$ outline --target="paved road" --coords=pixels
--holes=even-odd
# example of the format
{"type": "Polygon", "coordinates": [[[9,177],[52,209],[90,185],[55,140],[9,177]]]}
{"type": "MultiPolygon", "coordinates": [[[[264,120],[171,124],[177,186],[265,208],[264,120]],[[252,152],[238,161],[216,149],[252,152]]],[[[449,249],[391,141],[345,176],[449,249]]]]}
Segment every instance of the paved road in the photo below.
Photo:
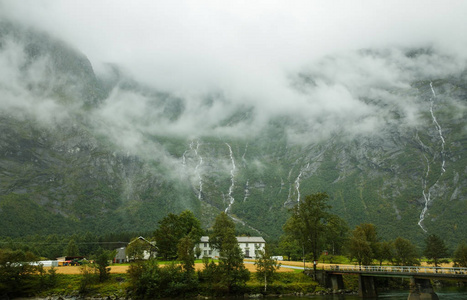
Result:
{"type": "MultiPolygon", "coordinates": [[[[281,264],[281,268],[285,268],[301,270],[305,269],[302,267],[304,266],[299,267],[301,266],[289,265],[287,265],[283,264],[288,262],[286,262],[280,262],[281,264]]],[[[245,264],[254,264],[254,261],[244,261],[245,264]]]]}

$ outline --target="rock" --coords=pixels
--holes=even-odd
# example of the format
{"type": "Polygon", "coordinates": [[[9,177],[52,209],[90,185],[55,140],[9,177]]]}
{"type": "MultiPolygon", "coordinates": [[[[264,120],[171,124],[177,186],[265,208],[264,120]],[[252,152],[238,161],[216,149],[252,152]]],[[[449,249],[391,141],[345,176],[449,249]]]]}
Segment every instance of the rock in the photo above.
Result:
{"type": "Polygon", "coordinates": [[[252,298],[261,298],[264,296],[261,294],[249,294],[249,296],[247,297],[252,298]]]}

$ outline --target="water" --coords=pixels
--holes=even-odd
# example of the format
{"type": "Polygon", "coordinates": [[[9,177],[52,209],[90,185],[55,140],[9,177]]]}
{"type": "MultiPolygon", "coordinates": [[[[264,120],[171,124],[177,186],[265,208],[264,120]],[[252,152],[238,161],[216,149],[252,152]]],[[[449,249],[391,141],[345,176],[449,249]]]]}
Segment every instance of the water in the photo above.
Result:
{"type": "MultiPolygon", "coordinates": [[[[467,287],[444,287],[442,288],[435,288],[435,291],[438,296],[440,300],[456,299],[460,300],[461,299],[467,299],[467,287]]],[[[402,290],[400,291],[392,291],[384,293],[380,293],[378,300],[379,299],[402,300],[402,299],[406,300],[409,294],[408,290],[402,290]]]]}
{"type": "MultiPolygon", "coordinates": [[[[438,296],[440,300],[454,300],[467,299],[467,287],[445,287],[441,288],[435,288],[435,291],[438,296]]],[[[321,296],[301,297],[285,297],[279,298],[282,300],[302,300],[306,299],[321,300],[359,300],[363,299],[356,295],[324,295],[326,296],[321,296]]],[[[402,300],[406,300],[408,298],[409,292],[408,290],[402,290],[398,291],[394,291],[380,292],[379,297],[374,299],[402,300]]]]}

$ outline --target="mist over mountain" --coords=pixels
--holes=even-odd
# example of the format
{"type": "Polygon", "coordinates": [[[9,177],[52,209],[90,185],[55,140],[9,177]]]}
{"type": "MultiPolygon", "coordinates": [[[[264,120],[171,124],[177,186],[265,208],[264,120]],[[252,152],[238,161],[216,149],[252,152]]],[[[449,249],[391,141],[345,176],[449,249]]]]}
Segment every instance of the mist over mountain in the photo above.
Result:
{"type": "MultiPolygon", "coordinates": [[[[420,242],[428,232],[443,235],[449,244],[454,244],[466,234],[467,195],[466,120],[467,109],[466,58],[462,53],[461,41],[451,48],[442,43],[372,44],[368,47],[349,47],[323,55],[324,46],[309,60],[290,59],[293,63],[284,68],[283,53],[269,54],[255,62],[251,58],[228,51],[232,65],[215,51],[211,61],[200,60],[207,68],[194,65],[184,52],[178,56],[183,62],[172,70],[158,58],[159,69],[152,73],[143,67],[133,68],[120,56],[122,64],[91,62],[84,50],[43,25],[41,29],[31,27],[37,20],[22,21],[18,14],[26,8],[5,0],[0,5],[12,13],[0,23],[0,202],[1,236],[90,231],[106,232],[125,231],[152,231],[167,213],[191,209],[208,228],[215,215],[224,210],[237,222],[241,230],[277,239],[292,207],[305,195],[323,191],[329,193],[333,210],[352,226],[365,222],[374,222],[383,238],[407,237],[420,242]],[[270,59],[279,60],[279,67],[267,66],[270,59]],[[190,77],[199,72],[199,82],[190,77]],[[188,74],[178,73],[184,65],[188,74]],[[222,74],[215,67],[228,70],[222,74]]],[[[51,2],[45,1],[45,8],[58,9],[51,2]]],[[[193,52],[212,49],[205,45],[193,52]]],[[[197,23],[202,29],[207,24],[197,23]]]]}

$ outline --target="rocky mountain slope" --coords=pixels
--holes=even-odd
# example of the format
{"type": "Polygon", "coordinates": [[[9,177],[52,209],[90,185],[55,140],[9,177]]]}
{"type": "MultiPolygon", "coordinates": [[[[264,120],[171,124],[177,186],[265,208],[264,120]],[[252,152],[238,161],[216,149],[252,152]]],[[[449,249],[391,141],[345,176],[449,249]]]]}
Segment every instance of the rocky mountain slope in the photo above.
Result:
{"type": "Polygon", "coordinates": [[[431,49],[402,49],[368,50],[327,58],[290,77],[290,90],[304,99],[303,106],[264,116],[262,107],[252,104],[238,104],[232,96],[218,91],[193,98],[186,95],[174,95],[137,82],[116,67],[109,64],[107,72],[96,74],[84,54],[47,35],[3,21],[0,25],[0,202],[1,236],[83,231],[103,232],[153,230],[159,220],[169,212],[192,209],[207,228],[216,214],[224,210],[237,221],[242,230],[272,238],[279,237],[290,208],[305,195],[320,191],[329,193],[333,210],[347,221],[351,227],[363,222],[374,222],[383,238],[406,237],[420,242],[428,232],[441,235],[452,245],[467,234],[465,219],[467,212],[467,126],[467,90],[465,65],[454,58],[431,49]],[[350,99],[342,105],[329,104],[332,99],[350,99]]]}

